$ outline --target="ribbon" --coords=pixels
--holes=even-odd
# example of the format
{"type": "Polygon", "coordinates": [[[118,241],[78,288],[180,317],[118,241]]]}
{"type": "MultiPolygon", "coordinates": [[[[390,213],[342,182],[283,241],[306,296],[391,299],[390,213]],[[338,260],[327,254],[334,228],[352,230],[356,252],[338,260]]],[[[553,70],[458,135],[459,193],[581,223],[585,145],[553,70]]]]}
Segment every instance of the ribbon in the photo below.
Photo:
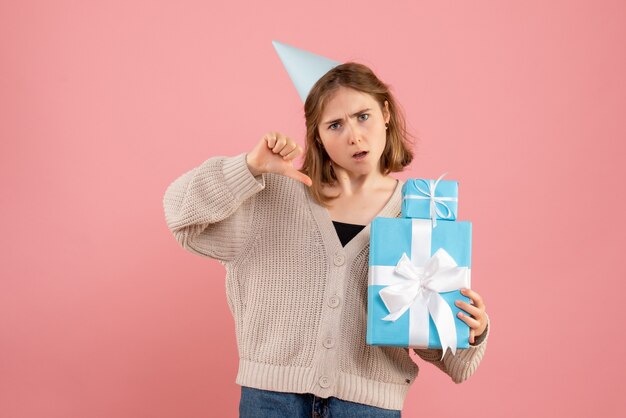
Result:
{"type": "Polygon", "coordinates": [[[422,189],[415,181],[415,186],[422,195],[405,195],[403,199],[430,199],[430,217],[434,228],[437,226],[437,217],[444,219],[449,219],[452,215],[452,211],[445,202],[448,201],[458,201],[457,197],[436,197],[435,194],[436,188],[440,181],[447,173],[443,173],[436,181],[430,180],[423,180],[427,186],[427,190],[422,189]],[[446,208],[446,215],[437,207],[437,203],[446,208]]]}
{"type": "Polygon", "coordinates": [[[429,314],[433,319],[440,338],[444,356],[448,346],[455,355],[457,340],[454,316],[450,307],[439,293],[457,290],[462,287],[468,287],[468,267],[458,267],[453,258],[443,249],[439,249],[427,262],[425,266],[421,267],[413,265],[405,252],[395,267],[394,271],[406,280],[384,288],[379,293],[390,314],[381,319],[388,321],[395,321],[416,304],[427,307],[427,310],[420,309],[420,318],[411,317],[411,321],[415,320],[428,325],[429,321],[429,314]]]}
{"type": "Polygon", "coordinates": [[[429,347],[429,315],[432,317],[442,345],[442,360],[449,346],[453,355],[456,353],[457,339],[454,315],[451,308],[439,293],[457,290],[463,287],[470,288],[471,269],[467,267],[459,267],[453,257],[441,247],[431,256],[432,229],[430,220],[412,219],[412,242],[410,259],[405,252],[395,266],[370,266],[369,276],[369,285],[386,285],[379,293],[389,313],[383,320],[394,321],[401,317],[408,309],[409,313],[409,347],[429,347]]]}

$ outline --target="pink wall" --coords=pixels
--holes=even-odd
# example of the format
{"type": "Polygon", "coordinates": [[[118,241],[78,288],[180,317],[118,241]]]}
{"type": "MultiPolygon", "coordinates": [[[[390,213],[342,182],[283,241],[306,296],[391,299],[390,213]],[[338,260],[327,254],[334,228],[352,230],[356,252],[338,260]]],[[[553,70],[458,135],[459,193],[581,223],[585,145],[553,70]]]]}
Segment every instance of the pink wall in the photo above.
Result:
{"type": "Polygon", "coordinates": [[[102,2],[20,0],[0,3],[0,187],[3,192],[0,279],[0,418],[103,418],[236,416],[240,388],[234,384],[237,360],[233,323],[225,301],[224,271],[219,263],[182,251],[166,228],[161,204],[164,190],[177,176],[213,155],[233,155],[251,149],[265,130],[280,130],[301,141],[304,130],[301,104],[270,43],[273,38],[342,61],[352,59],[368,64],[393,87],[406,111],[412,132],[420,137],[417,160],[401,177],[434,177],[445,171],[461,182],[461,219],[474,221],[473,285],[485,298],[493,330],[485,360],[470,381],[456,386],[442,372],[418,360],[423,369],[406,402],[405,415],[435,417],[624,416],[623,377],[626,373],[623,328],[625,223],[624,216],[626,73],[626,4],[621,1],[593,1],[351,2],[311,2],[308,9],[293,1],[223,2],[106,1],[102,2]]]}

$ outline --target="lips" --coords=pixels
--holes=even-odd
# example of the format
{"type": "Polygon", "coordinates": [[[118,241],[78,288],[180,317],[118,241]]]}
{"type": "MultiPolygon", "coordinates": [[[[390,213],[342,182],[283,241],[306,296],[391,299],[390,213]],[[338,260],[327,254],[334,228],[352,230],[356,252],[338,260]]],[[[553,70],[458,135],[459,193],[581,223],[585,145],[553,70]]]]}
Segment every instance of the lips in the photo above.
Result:
{"type": "Polygon", "coordinates": [[[368,151],[360,151],[353,154],[353,158],[361,158],[367,155],[368,151]]]}

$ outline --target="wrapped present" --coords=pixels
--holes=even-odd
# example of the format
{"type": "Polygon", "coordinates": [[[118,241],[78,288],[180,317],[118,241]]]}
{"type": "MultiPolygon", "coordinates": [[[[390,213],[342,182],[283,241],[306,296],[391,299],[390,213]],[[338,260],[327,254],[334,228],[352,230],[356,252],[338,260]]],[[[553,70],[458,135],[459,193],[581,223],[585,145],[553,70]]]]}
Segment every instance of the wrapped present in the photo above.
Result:
{"type": "Polygon", "coordinates": [[[445,173],[436,180],[428,179],[408,179],[403,186],[402,191],[403,198],[402,205],[402,217],[407,218],[433,219],[435,225],[437,219],[448,220],[456,220],[458,211],[458,182],[446,180],[442,180],[445,173]]]}
{"type": "Polygon", "coordinates": [[[456,315],[461,309],[455,305],[455,300],[471,301],[460,293],[461,288],[470,288],[471,266],[471,239],[472,231],[470,222],[439,221],[434,228],[431,219],[384,218],[378,217],[371,222],[370,240],[367,329],[367,344],[419,348],[442,348],[444,356],[448,347],[455,353],[456,348],[469,348],[469,326],[456,315]]]}

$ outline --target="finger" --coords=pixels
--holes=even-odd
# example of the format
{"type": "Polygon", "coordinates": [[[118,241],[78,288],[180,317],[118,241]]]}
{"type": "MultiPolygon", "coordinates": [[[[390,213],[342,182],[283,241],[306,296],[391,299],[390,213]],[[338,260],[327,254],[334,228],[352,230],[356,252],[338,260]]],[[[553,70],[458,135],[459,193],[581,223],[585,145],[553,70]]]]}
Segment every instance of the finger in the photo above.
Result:
{"type": "Polygon", "coordinates": [[[295,149],[283,157],[284,160],[289,161],[295,158],[302,153],[302,148],[298,145],[296,145],[295,149]]]}
{"type": "Polygon", "coordinates": [[[287,141],[287,138],[281,135],[278,135],[276,141],[275,145],[272,149],[272,150],[274,153],[278,153],[285,145],[287,141]]]}
{"type": "Polygon", "coordinates": [[[483,310],[473,305],[467,303],[463,301],[458,300],[454,302],[456,306],[464,310],[469,314],[476,318],[478,318],[482,316],[483,310]]]}
{"type": "Polygon", "coordinates": [[[292,170],[288,170],[285,174],[287,176],[301,182],[310,187],[312,185],[312,181],[309,176],[306,175],[297,170],[293,169],[292,170]]]}
{"type": "Polygon", "coordinates": [[[268,148],[272,149],[275,145],[276,141],[276,133],[272,132],[270,132],[265,135],[265,136],[267,143],[268,148]]]}
{"type": "Polygon", "coordinates": [[[470,336],[469,341],[470,343],[474,343],[475,341],[475,331],[474,329],[470,329],[470,336]]]}
{"type": "Polygon", "coordinates": [[[457,316],[462,320],[472,329],[476,329],[480,328],[480,322],[468,315],[462,312],[458,312],[457,316]]]}
{"type": "Polygon", "coordinates": [[[298,144],[292,141],[288,141],[281,151],[280,150],[280,155],[284,157],[296,149],[297,149],[298,145],[298,144]]]}
{"type": "Polygon", "coordinates": [[[484,307],[484,302],[481,296],[475,291],[471,289],[464,288],[460,290],[462,291],[461,292],[464,296],[468,297],[472,300],[473,304],[480,308],[481,307],[485,308],[484,307]]]}

